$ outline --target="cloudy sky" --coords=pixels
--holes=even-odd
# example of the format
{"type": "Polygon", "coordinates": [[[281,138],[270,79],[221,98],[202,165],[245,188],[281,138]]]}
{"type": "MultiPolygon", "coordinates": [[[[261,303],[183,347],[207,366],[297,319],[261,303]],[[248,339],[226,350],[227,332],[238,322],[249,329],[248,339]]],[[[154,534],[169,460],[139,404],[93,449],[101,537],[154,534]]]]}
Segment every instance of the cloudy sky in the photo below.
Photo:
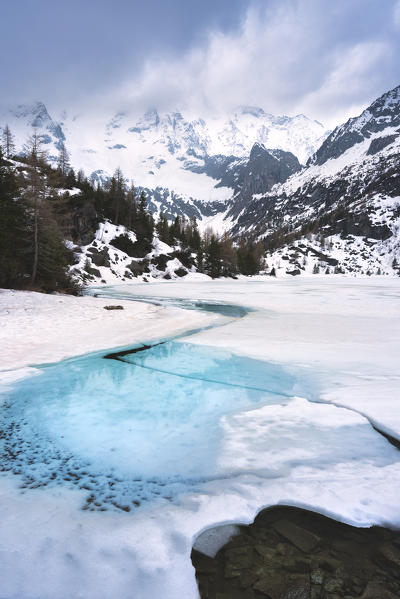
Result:
{"type": "Polygon", "coordinates": [[[1,16],[0,57],[1,75],[1,101],[8,104],[28,102],[37,99],[44,101],[52,111],[82,107],[107,114],[130,107],[140,112],[152,106],[167,110],[178,108],[195,114],[222,113],[242,104],[257,105],[272,113],[293,115],[301,112],[332,126],[359,112],[377,96],[400,83],[400,0],[145,0],[50,0],[19,0],[2,4],[1,16]]]}

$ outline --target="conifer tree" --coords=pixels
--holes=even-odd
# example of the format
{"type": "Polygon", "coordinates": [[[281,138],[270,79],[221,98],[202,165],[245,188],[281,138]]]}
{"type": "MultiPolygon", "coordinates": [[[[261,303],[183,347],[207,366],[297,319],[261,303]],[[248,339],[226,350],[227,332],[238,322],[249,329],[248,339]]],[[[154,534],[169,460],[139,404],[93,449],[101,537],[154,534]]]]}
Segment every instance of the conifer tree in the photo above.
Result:
{"type": "Polygon", "coordinates": [[[122,172],[119,166],[115,171],[112,178],[111,189],[111,198],[113,202],[115,209],[114,221],[116,225],[120,224],[120,210],[125,198],[126,186],[124,177],[122,172]]]}
{"type": "Polygon", "coordinates": [[[159,239],[165,243],[169,243],[169,227],[167,218],[161,213],[158,221],[156,227],[157,233],[159,237],[159,239]]]}
{"type": "Polygon", "coordinates": [[[207,274],[213,278],[218,278],[221,274],[221,249],[220,244],[216,236],[212,234],[208,245],[206,249],[206,268],[207,274]]]}
{"type": "Polygon", "coordinates": [[[65,178],[68,173],[70,169],[70,164],[69,160],[70,160],[69,154],[63,141],[61,141],[59,145],[59,147],[58,166],[60,170],[63,177],[65,178]]]}
{"type": "Polygon", "coordinates": [[[32,255],[31,275],[30,279],[31,285],[38,285],[47,291],[51,291],[58,287],[70,286],[71,282],[66,272],[67,265],[65,248],[60,231],[47,198],[48,193],[47,182],[47,175],[50,168],[46,161],[46,153],[42,147],[41,140],[35,130],[25,146],[27,165],[27,173],[24,196],[29,206],[28,214],[30,223],[32,255]]]}
{"type": "Polygon", "coordinates": [[[127,220],[127,226],[128,230],[132,229],[133,222],[136,220],[137,216],[136,190],[133,183],[131,181],[131,185],[127,194],[128,209],[127,220]]]}
{"type": "Polygon", "coordinates": [[[4,151],[4,153],[7,158],[11,158],[14,154],[15,153],[15,149],[14,136],[13,136],[9,127],[7,123],[3,130],[2,139],[4,151]]]}
{"type": "Polygon", "coordinates": [[[190,229],[189,243],[190,247],[195,251],[199,251],[201,244],[201,237],[198,228],[197,222],[195,217],[190,218],[190,224],[189,231],[190,229]]]}
{"type": "Polygon", "coordinates": [[[196,258],[196,262],[197,268],[200,273],[204,272],[204,254],[202,244],[200,244],[200,245],[197,252],[196,258]]]}
{"type": "Polygon", "coordinates": [[[21,196],[15,172],[12,168],[4,164],[1,148],[0,149],[0,286],[6,287],[19,285],[29,276],[30,258],[28,243],[29,234],[28,225],[27,207],[21,196]]]}

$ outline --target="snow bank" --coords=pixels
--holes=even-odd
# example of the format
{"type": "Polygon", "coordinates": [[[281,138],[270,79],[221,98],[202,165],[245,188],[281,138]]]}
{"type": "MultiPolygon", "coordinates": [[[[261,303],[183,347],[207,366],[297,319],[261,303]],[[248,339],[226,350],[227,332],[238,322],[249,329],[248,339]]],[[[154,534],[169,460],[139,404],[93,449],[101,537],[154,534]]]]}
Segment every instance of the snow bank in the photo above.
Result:
{"type": "Polygon", "coordinates": [[[24,291],[0,290],[0,371],[13,369],[41,363],[52,362],[93,351],[139,343],[177,334],[218,321],[219,315],[184,311],[177,308],[166,308],[149,304],[89,297],[77,297],[62,295],[49,295],[24,291]],[[118,304],[123,306],[124,310],[104,310],[105,305],[118,304]]]}

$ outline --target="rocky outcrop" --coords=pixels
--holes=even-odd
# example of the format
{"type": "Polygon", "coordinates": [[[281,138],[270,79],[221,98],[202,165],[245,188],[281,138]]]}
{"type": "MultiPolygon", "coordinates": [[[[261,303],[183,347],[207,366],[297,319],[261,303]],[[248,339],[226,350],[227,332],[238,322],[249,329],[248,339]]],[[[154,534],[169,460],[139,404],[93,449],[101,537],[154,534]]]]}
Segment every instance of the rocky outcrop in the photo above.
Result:
{"type": "MultiPolygon", "coordinates": [[[[370,138],[372,134],[380,132],[389,127],[398,127],[400,124],[400,85],[384,94],[372,103],[360,116],[352,118],[342,125],[336,128],[327,138],[322,144],[313,157],[312,156],[307,163],[321,165],[331,158],[337,158],[350,148],[366,139],[370,138]]],[[[395,140],[399,134],[396,134],[389,143],[395,140]]]]}
{"type": "Polygon", "coordinates": [[[192,560],[195,567],[201,599],[384,599],[395,599],[400,597],[400,532],[377,527],[362,529],[346,525],[315,513],[291,507],[280,506],[262,511],[250,526],[240,526],[240,533],[218,551],[213,559],[193,549],[192,560]]]}
{"type": "Polygon", "coordinates": [[[107,246],[102,248],[103,249],[99,249],[93,245],[88,249],[87,254],[90,258],[93,264],[99,267],[103,266],[110,267],[110,258],[107,246]]]}
{"type": "Polygon", "coordinates": [[[275,184],[279,183],[283,183],[293,174],[301,170],[301,166],[297,158],[292,153],[279,150],[274,150],[266,149],[262,144],[256,143],[252,148],[249,159],[246,165],[241,167],[240,174],[240,189],[229,212],[229,216],[235,219],[251,204],[254,195],[264,194],[270,191],[275,184]]]}

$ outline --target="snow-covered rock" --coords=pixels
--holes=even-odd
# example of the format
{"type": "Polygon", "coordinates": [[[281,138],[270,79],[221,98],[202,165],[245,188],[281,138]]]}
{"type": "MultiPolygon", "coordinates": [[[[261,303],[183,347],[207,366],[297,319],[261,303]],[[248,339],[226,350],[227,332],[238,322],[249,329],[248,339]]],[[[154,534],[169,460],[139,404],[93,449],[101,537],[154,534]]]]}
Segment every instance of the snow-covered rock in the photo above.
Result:
{"type": "Polygon", "coordinates": [[[193,265],[187,265],[192,262],[189,252],[181,252],[179,247],[172,247],[161,241],[158,237],[154,236],[151,249],[146,256],[140,257],[134,252],[130,253],[119,248],[118,240],[121,236],[134,243],[136,239],[136,234],[121,225],[117,226],[107,221],[100,223],[92,242],[83,246],[75,246],[70,240],[66,241],[68,247],[75,252],[76,262],[71,268],[71,272],[76,280],[87,286],[91,285],[116,284],[130,281],[134,279],[140,282],[147,282],[152,279],[161,279],[172,280],[187,276],[191,273],[196,273],[193,265]],[[186,266],[181,262],[180,257],[186,261],[186,266]]]}

